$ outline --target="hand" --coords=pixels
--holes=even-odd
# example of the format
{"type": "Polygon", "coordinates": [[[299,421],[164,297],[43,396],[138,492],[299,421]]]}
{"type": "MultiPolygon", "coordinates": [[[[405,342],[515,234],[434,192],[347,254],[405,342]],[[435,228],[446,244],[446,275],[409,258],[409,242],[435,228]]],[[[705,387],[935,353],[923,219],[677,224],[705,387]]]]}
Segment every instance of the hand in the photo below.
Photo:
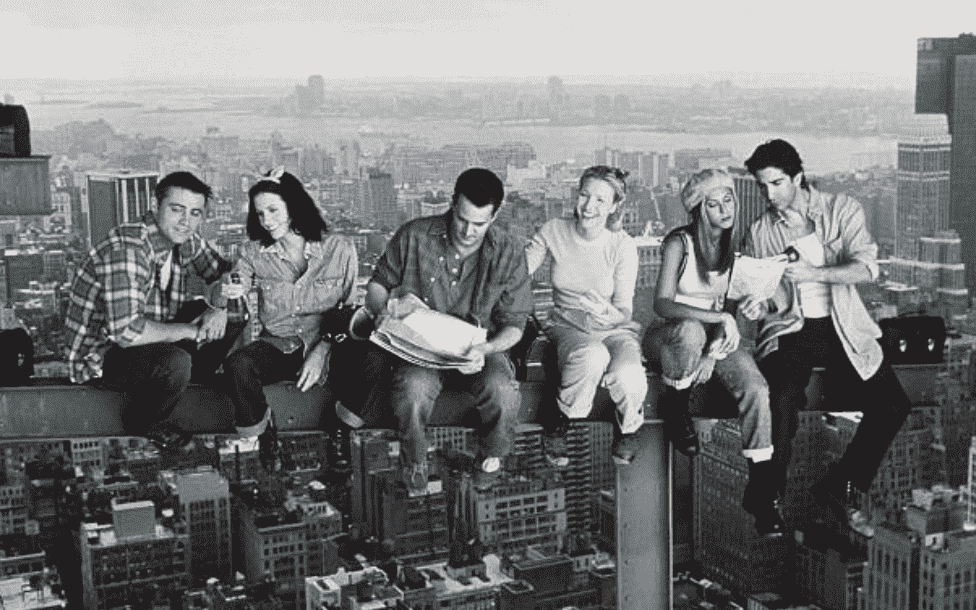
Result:
{"type": "Polygon", "coordinates": [[[421,299],[412,293],[405,293],[403,296],[390,298],[387,302],[386,314],[396,319],[402,319],[417,309],[429,307],[421,299]]]}
{"type": "Polygon", "coordinates": [[[459,368],[461,374],[470,375],[480,372],[484,367],[485,361],[485,357],[488,352],[489,347],[487,343],[483,343],[471,346],[465,354],[465,357],[469,358],[471,362],[459,368]]]}
{"type": "Polygon", "coordinates": [[[756,320],[765,316],[768,311],[768,305],[766,300],[757,298],[753,295],[748,296],[739,303],[738,312],[744,316],[747,320],[756,320]]]}
{"type": "Polygon", "coordinates": [[[609,327],[627,321],[623,313],[619,310],[608,300],[594,290],[591,290],[580,297],[580,302],[593,317],[598,324],[609,327]]]}
{"type": "Polygon", "coordinates": [[[731,314],[722,313],[721,328],[718,335],[709,347],[708,354],[710,356],[722,357],[736,350],[740,341],[740,335],[736,320],[731,314]]]}
{"type": "Polygon", "coordinates": [[[700,360],[692,382],[694,386],[706,383],[712,376],[715,364],[715,358],[710,356],[703,356],[700,360]]]}
{"type": "Polygon", "coordinates": [[[304,362],[297,382],[297,386],[300,391],[305,392],[312,388],[319,380],[323,374],[329,350],[320,346],[325,344],[321,343],[309,352],[304,362]]]}
{"type": "Polygon", "coordinates": [[[225,334],[227,322],[227,312],[223,309],[217,309],[211,308],[202,314],[200,324],[197,330],[195,339],[197,344],[199,345],[222,339],[225,334]]]}
{"type": "Polygon", "coordinates": [[[794,282],[814,282],[820,280],[820,270],[812,265],[806,260],[801,258],[800,260],[788,264],[784,272],[784,277],[794,282]]]}

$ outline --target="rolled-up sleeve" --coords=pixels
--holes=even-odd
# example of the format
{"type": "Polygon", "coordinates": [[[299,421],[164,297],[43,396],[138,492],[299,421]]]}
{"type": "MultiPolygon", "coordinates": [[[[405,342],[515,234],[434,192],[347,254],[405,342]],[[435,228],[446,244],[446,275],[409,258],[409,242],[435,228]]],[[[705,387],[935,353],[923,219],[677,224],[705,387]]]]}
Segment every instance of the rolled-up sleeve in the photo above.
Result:
{"type": "Polygon", "coordinates": [[[409,237],[405,227],[401,227],[390,240],[384,252],[377,262],[371,280],[381,285],[389,291],[403,283],[404,262],[408,245],[409,237]]]}
{"type": "Polygon", "coordinates": [[[879,275],[879,267],[877,263],[878,246],[866,228],[865,216],[861,204],[855,199],[846,197],[842,204],[836,206],[837,221],[840,228],[848,262],[861,262],[867,266],[872,281],[876,281],[879,275]]]}
{"type": "Polygon", "coordinates": [[[530,278],[527,268],[526,259],[522,252],[518,251],[511,254],[502,268],[502,275],[505,286],[492,312],[493,322],[499,330],[506,327],[513,327],[523,330],[528,318],[532,312],[533,306],[530,278]]]}

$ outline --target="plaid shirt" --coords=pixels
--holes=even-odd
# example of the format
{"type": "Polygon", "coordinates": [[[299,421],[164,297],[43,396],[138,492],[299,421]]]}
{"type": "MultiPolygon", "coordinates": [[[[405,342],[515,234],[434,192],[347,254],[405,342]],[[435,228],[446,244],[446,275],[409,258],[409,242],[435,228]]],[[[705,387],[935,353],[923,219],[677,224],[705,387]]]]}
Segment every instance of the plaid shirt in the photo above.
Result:
{"type": "Polygon", "coordinates": [[[393,237],[378,262],[371,280],[390,290],[398,287],[419,297],[433,309],[488,329],[490,336],[507,327],[523,328],[532,309],[532,299],[524,247],[496,225],[489,226],[482,245],[475,254],[461,260],[448,235],[452,214],[449,210],[443,215],[416,219],[402,226],[393,237]]]}
{"type": "Polygon", "coordinates": [[[113,229],[105,240],[94,247],[74,278],[65,324],[73,336],[69,358],[72,382],[83,383],[94,377],[100,377],[103,355],[113,343],[125,346],[142,334],[147,319],[159,322],[169,322],[187,299],[187,275],[194,273],[208,283],[216,281],[232,266],[196,234],[176,249],[160,231],[153,214],[149,211],[139,223],[124,224],[113,229]],[[178,252],[178,259],[169,264],[173,252],[178,252]],[[170,289],[165,294],[163,283],[168,283],[170,289]]]}

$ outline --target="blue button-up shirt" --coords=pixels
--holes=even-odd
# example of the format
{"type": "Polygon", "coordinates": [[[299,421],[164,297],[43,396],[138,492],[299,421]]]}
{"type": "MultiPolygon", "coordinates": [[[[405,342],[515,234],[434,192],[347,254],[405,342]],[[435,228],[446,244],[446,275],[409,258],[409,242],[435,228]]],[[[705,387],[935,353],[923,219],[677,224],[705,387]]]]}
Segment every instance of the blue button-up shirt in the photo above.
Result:
{"type": "Polygon", "coordinates": [[[262,334],[284,350],[297,349],[300,340],[307,351],[318,343],[322,315],[340,302],[353,303],[358,270],[358,261],[355,247],[347,237],[333,234],[324,234],[321,241],[306,241],[304,255],[309,265],[303,275],[288,259],[279,243],[266,246],[254,241],[247,243],[233,269],[239,273],[245,294],[253,284],[260,289],[259,317],[263,327],[262,334]],[[274,337],[285,341],[274,341],[274,337]]]}

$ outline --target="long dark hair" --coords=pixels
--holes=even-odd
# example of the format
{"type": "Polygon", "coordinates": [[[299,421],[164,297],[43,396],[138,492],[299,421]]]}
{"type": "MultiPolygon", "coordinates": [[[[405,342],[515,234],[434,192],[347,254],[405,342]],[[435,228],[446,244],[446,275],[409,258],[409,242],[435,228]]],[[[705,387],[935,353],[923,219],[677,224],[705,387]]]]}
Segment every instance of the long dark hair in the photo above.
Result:
{"type": "Polygon", "coordinates": [[[691,237],[699,277],[704,284],[709,282],[708,271],[716,271],[723,274],[730,269],[734,260],[734,253],[732,245],[732,228],[722,230],[719,241],[719,254],[716,268],[710,269],[701,244],[703,236],[702,231],[703,222],[702,217],[702,206],[698,205],[690,211],[691,222],[687,225],[672,230],[664,240],[674,237],[680,239],[680,233],[685,232],[691,237]]]}
{"type": "Polygon", "coordinates": [[[288,172],[273,170],[252,186],[249,192],[249,207],[246,228],[249,239],[260,242],[264,246],[271,246],[275,241],[261,224],[255,206],[255,197],[261,193],[270,193],[279,195],[284,202],[291,221],[291,229],[309,241],[322,241],[322,235],[328,231],[328,227],[311,197],[297,178],[288,172]]]}

